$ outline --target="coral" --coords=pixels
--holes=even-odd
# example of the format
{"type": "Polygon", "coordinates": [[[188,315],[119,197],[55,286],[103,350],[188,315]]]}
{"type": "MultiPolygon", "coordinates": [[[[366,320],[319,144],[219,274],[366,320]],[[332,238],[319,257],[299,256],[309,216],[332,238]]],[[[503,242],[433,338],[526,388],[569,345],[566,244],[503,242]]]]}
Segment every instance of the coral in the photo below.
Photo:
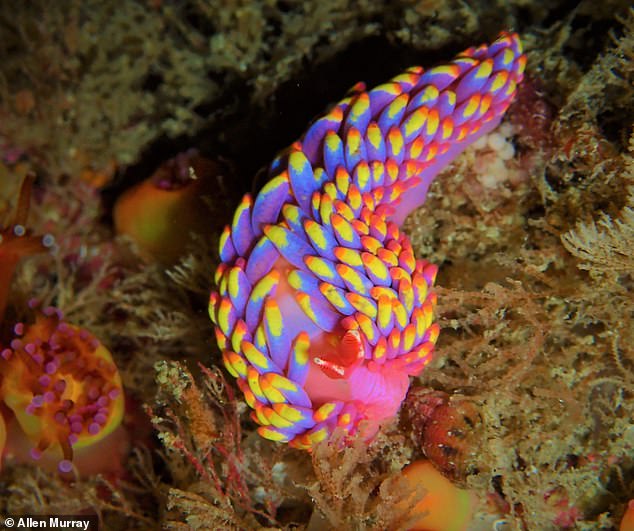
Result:
{"type": "Polygon", "coordinates": [[[36,2],[12,11],[2,10],[0,19],[5,37],[1,51],[0,88],[2,135],[10,139],[13,145],[26,151],[40,164],[55,176],[64,173],[82,174],[97,186],[110,180],[117,165],[133,163],[142,148],[163,133],[176,135],[200,124],[201,119],[194,111],[195,106],[218,93],[216,84],[205,77],[206,65],[193,45],[180,48],[176,43],[183,43],[183,33],[171,25],[160,9],[149,9],[142,2],[118,2],[107,7],[94,0],[51,9],[47,2],[36,2]],[[55,124],[56,135],[48,135],[49,124],[55,124]],[[41,50],[41,54],[32,54],[33,47],[41,50]],[[28,99],[31,105],[17,104],[28,99]]]}
{"type": "MultiPolygon", "coordinates": [[[[12,335],[14,322],[30,323],[34,318],[27,302],[35,294],[45,305],[52,305],[63,310],[66,322],[86,330],[108,347],[125,389],[126,406],[123,421],[113,433],[87,448],[73,449],[73,466],[77,474],[58,474],[57,465],[62,456],[59,448],[45,452],[38,462],[28,454],[34,443],[24,433],[13,412],[3,404],[9,434],[2,477],[4,495],[0,503],[4,514],[78,514],[84,511],[97,512],[105,528],[146,528],[155,526],[159,505],[156,501],[164,499],[159,479],[152,474],[159,458],[151,452],[152,440],[145,415],[138,412],[138,400],[150,401],[155,395],[153,363],[161,358],[190,355],[193,350],[204,351],[205,313],[196,320],[195,314],[184,316],[183,312],[190,312],[187,295],[170,280],[162,267],[142,264],[129,255],[126,248],[113,241],[111,230],[99,221],[103,213],[100,195],[94,188],[82,182],[43,183],[35,188],[28,222],[36,233],[55,232],[55,254],[46,253],[23,262],[14,275],[4,331],[12,335]],[[95,460],[95,455],[110,457],[95,460]]],[[[3,334],[0,342],[8,347],[12,337],[3,334]]],[[[209,254],[207,245],[200,245],[199,254],[209,254]]],[[[203,307],[207,297],[206,292],[198,306],[203,307]]]]}
{"type": "MultiPolygon", "coordinates": [[[[579,172],[580,179],[597,170],[596,182],[610,185],[601,189],[590,187],[556,189],[548,196],[541,195],[543,183],[554,167],[551,160],[527,167],[528,175],[510,194],[497,193],[495,210],[481,209],[482,197],[469,194],[468,189],[476,179],[475,171],[464,166],[472,154],[467,153],[451,167],[452,179],[437,178],[424,208],[414,213],[406,225],[415,249],[432,249],[430,258],[440,263],[439,318],[443,331],[438,348],[444,353],[421,374],[421,384],[472,401],[484,417],[476,466],[467,471],[466,484],[479,493],[488,492],[501,499],[496,518],[515,528],[554,529],[557,523],[574,522],[579,529],[616,526],[615,515],[632,488],[631,431],[632,356],[631,344],[631,275],[621,267],[605,267],[606,259],[622,265],[622,237],[626,237],[627,184],[632,182],[630,154],[611,155],[607,172],[601,157],[579,172]],[[611,232],[601,223],[591,223],[590,216],[604,220],[601,210],[611,217],[611,232]],[[614,196],[610,189],[615,183],[622,183],[620,197],[614,196]],[[574,192],[579,200],[558,200],[574,192]],[[576,229],[574,218],[565,217],[574,211],[579,213],[576,229]]],[[[560,158],[568,139],[544,134],[540,131],[520,131],[512,140],[521,157],[538,158],[534,150],[560,158]],[[541,138],[552,143],[544,152],[541,138]]],[[[488,516],[476,514],[484,522],[488,516]]]]}
{"type": "MultiPolygon", "coordinates": [[[[120,484],[116,486],[101,475],[71,482],[57,473],[48,473],[39,467],[16,466],[3,470],[3,480],[7,481],[3,496],[3,508],[8,514],[21,515],[82,514],[97,514],[101,526],[111,529],[147,529],[154,525],[154,520],[148,517],[147,508],[143,506],[143,499],[139,497],[139,486],[120,484]]],[[[144,476],[144,483],[152,480],[152,470],[140,463],[141,459],[134,459],[129,465],[131,471],[144,476]]]]}
{"type": "Polygon", "coordinates": [[[449,64],[424,71],[418,66],[368,92],[359,84],[350,95],[311,125],[302,138],[271,164],[271,179],[254,201],[247,194],[235,213],[233,225],[225,229],[219,246],[222,263],[215,274],[220,293],[212,293],[209,310],[227,369],[237,379],[264,437],[305,448],[327,437],[337,425],[352,433],[365,421],[365,436],[374,435],[380,421],[394,416],[407,392],[410,375],[417,375],[429,361],[439,328],[431,322],[435,296],[430,290],[437,269],[423,260],[415,260],[409,241],[396,226],[422,201],[434,176],[469,144],[496,127],[514,95],[525,65],[517,34],[503,33],[493,45],[468,49],[449,64]]]}
{"type": "MultiPolygon", "coordinates": [[[[632,86],[634,47],[634,12],[630,5],[615,2],[614,9],[610,14],[603,12],[601,16],[613,18],[611,31],[601,32],[606,42],[589,52],[578,49],[596,44],[571,31],[568,25],[552,28],[549,36],[550,44],[541,56],[531,56],[537,69],[542,71],[541,86],[547,88],[558,107],[551,124],[551,157],[536,184],[547,210],[546,218],[553,227],[566,232],[578,218],[583,219],[599,205],[603,209],[610,207],[610,213],[614,215],[623,205],[624,195],[621,190],[629,184],[620,177],[620,152],[627,148],[633,120],[630,102],[634,95],[632,86]],[[577,51],[570,60],[562,60],[558,51],[563,47],[577,51]],[[588,65],[578,64],[590,58],[594,60],[588,65]]],[[[576,18],[584,18],[591,3],[584,3],[571,16],[570,26],[574,25],[576,18]]]]}
{"type": "MultiPolygon", "coordinates": [[[[72,471],[74,455],[84,449],[94,446],[117,429],[123,417],[124,403],[121,379],[107,349],[91,334],[64,321],[60,311],[48,306],[38,313],[34,324],[17,323],[14,327],[15,335],[8,348],[2,350],[0,364],[0,396],[5,405],[12,411],[18,424],[33,445],[30,453],[32,458],[38,460],[45,454],[62,454],[58,466],[60,472],[68,473],[72,471]]],[[[98,455],[99,466],[107,468],[116,466],[117,456],[103,460],[105,448],[100,448],[98,455]]]]}
{"type": "MultiPolygon", "coordinates": [[[[613,21],[615,45],[598,53],[590,70],[570,76],[570,54],[560,52],[576,37],[567,23],[554,28],[540,45],[527,38],[530,48],[529,61],[540,73],[539,83],[530,77],[521,84],[517,102],[509,112],[512,145],[525,176],[482,195],[474,163],[483,151],[468,152],[450,168],[451,178],[440,177],[431,188],[425,207],[412,215],[405,226],[415,250],[426,250],[429,259],[440,264],[439,321],[443,330],[438,347],[443,354],[421,374],[421,384],[474,402],[484,418],[475,467],[467,470],[466,485],[480,493],[489,492],[500,501],[493,516],[478,512],[475,519],[484,526],[495,520],[517,529],[553,529],[573,521],[578,529],[610,528],[618,526],[619,509],[632,493],[631,424],[632,371],[631,274],[627,271],[629,198],[627,192],[632,183],[631,155],[624,150],[631,125],[626,111],[613,113],[609,108],[632,90],[624,87],[615,101],[602,91],[620,82],[612,74],[632,65],[620,55],[631,40],[631,31],[613,21]],[[583,90],[577,93],[573,106],[565,106],[567,94],[576,91],[581,77],[596,84],[596,106],[585,106],[583,90]],[[611,127],[605,127],[604,118],[610,117],[611,127]]],[[[514,167],[506,163],[491,176],[513,175],[514,167]]]]}
{"type": "Polygon", "coordinates": [[[622,29],[609,35],[612,47],[608,52],[598,57],[596,61],[574,86],[574,90],[567,94],[565,105],[560,111],[561,116],[565,118],[563,127],[574,124],[581,125],[582,121],[593,121],[593,117],[601,116],[605,119],[613,119],[613,113],[622,113],[623,124],[631,123],[633,117],[630,103],[633,94],[634,70],[632,63],[634,56],[634,9],[630,6],[628,10],[615,12],[618,20],[622,23],[622,29]]]}
{"type": "MultiPolygon", "coordinates": [[[[40,233],[55,232],[55,251],[52,258],[47,254],[24,262],[13,278],[9,315],[14,321],[30,319],[27,302],[35,295],[45,305],[53,305],[63,311],[66,320],[89,331],[110,348],[129,396],[145,401],[155,397],[153,364],[160,359],[192,356],[193,352],[204,350],[207,339],[204,332],[206,320],[205,313],[192,311],[194,295],[177,285],[170,277],[162,264],[144,264],[130,253],[127,245],[121,245],[114,239],[110,229],[99,222],[104,213],[99,192],[85,183],[79,182],[70,187],[65,184],[48,184],[44,190],[39,190],[30,217],[34,230],[40,233]]],[[[208,277],[202,273],[211,263],[211,243],[197,241],[191,258],[202,262],[199,275],[208,277]]],[[[199,306],[207,301],[208,278],[200,282],[199,306]]],[[[187,290],[191,290],[195,275],[188,275],[187,290]]]]}
{"type": "MultiPolygon", "coordinates": [[[[397,70],[409,52],[427,53],[457,47],[476,38],[494,35],[500,28],[516,26],[517,12],[531,10],[531,20],[543,20],[555,14],[562,0],[538,8],[520,0],[471,5],[455,0],[451,2],[400,0],[389,2],[339,0],[311,3],[252,0],[188,0],[180,2],[129,0],[106,6],[97,0],[74,1],[67,7],[39,0],[0,10],[0,28],[4,37],[0,50],[0,144],[4,153],[26,153],[52,176],[71,175],[100,186],[117,179],[126,166],[135,162],[156,143],[186,135],[191,137],[213,125],[218,142],[228,135],[227,149],[237,156],[253,143],[248,131],[265,132],[271,119],[285,108],[279,101],[279,89],[290,86],[293,97],[300,91],[320,91],[341,82],[336,91],[343,90],[347,81],[334,73],[326,80],[315,80],[315,70],[336,61],[366,41],[382,53],[378,61],[385,77],[392,63],[397,70]]],[[[364,56],[345,65],[361,71],[370,69],[370,61],[364,56]]],[[[320,110],[319,106],[304,111],[303,122],[320,110]]]]}
{"type": "Polygon", "coordinates": [[[391,529],[404,528],[412,520],[406,512],[395,510],[396,501],[407,498],[407,505],[415,505],[422,497],[422,490],[404,483],[399,469],[407,462],[409,453],[403,437],[393,431],[380,435],[370,447],[364,439],[356,436],[343,451],[342,445],[349,435],[338,429],[332,438],[317,444],[311,454],[290,450],[287,445],[273,446],[241,429],[242,403],[236,400],[221,371],[204,369],[199,385],[182,363],[162,363],[157,366],[159,389],[157,407],[152,410],[153,420],[166,451],[166,463],[171,479],[167,485],[167,510],[161,526],[171,529],[207,529],[211,527],[259,528],[266,526],[289,529],[301,521],[318,528],[391,529]]]}

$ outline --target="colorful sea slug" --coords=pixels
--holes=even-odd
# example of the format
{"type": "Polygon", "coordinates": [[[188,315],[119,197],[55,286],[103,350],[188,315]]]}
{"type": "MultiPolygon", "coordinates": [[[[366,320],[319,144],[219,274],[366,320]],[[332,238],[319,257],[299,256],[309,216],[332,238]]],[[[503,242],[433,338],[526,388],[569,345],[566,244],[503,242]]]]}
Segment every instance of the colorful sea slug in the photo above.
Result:
{"type": "Polygon", "coordinates": [[[371,437],[380,421],[394,416],[408,391],[410,375],[417,375],[430,360],[440,327],[432,321],[437,296],[431,290],[438,268],[424,260],[415,258],[411,244],[399,228],[408,213],[424,202],[428,187],[437,173],[474,141],[497,126],[514,97],[526,63],[517,34],[505,32],[492,44],[467,49],[449,64],[428,69],[414,67],[367,92],[361,83],[270,164],[270,180],[254,199],[246,194],[220,239],[221,262],[214,276],[218,291],[211,294],[209,310],[225,365],[243,392],[261,436],[307,449],[337,428],[371,437]]]}
{"type": "MultiPolygon", "coordinates": [[[[92,334],[64,321],[60,310],[48,306],[39,312],[33,324],[18,323],[14,325],[14,336],[7,348],[0,347],[0,399],[13,414],[21,429],[33,445],[30,456],[38,461],[45,453],[58,452],[58,470],[68,474],[72,469],[73,456],[76,451],[96,444],[116,429],[122,421],[124,410],[124,400],[121,378],[109,352],[92,334]]],[[[38,304],[33,300],[29,305],[35,309],[38,304]]],[[[102,449],[101,458],[106,457],[102,449]]]]}

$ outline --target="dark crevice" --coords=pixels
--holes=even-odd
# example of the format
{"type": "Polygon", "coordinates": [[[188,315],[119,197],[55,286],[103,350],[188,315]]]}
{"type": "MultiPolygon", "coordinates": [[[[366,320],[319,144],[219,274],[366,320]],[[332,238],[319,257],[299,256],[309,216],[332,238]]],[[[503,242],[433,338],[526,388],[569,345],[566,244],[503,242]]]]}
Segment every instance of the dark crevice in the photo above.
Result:
{"type": "MultiPolygon", "coordinates": [[[[254,176],[272,160],[276,153],[300,137],[310,122],[342,98],[357,81],[365,81],[368,87],[381,83],[413,64],[432,64],[453,56],[457,48],[425,54],[390,44],[384,37],[370,37],[354,44],[339,54],[317,64],[306,64],[297,77],[283,83],[261,104],[252,104],[251,87],[242,79],[213,76],[223,87],[223,96],[218,100],[197,106],[194,112],[209,121],[209,125],[193,136],[183,136],[176,138],[161,137],[143,152],[138,163],[125,168],[115,183],[102,192],[107,205],[111,205],[124,189],[148,177],[164,161],[181,151],[193,147],[209,158],[220,157],[232,161],[235,171],[237,194],[251,191],[254,176]]],[[[146,86],[158,86],[161,80],[150,74],[145,81],[146,86]]]]}

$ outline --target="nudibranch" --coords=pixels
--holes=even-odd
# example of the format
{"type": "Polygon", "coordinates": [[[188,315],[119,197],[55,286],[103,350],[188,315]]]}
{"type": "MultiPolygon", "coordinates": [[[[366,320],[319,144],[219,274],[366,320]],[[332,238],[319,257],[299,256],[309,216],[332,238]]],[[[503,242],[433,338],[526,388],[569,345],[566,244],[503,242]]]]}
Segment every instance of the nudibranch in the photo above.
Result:
{"type": "Polygon", "coordinates": [[[211,293],[209,310],[225,365],[243,392],[261,436],[307,450],[337,428],[371,438],[382,421],[395,415],[407,392],[411,375],[417,375],[430,360],[440,328],[432,319],[437,296],[431,290],[438,268],[424,260],[415,258],[409,239],[398,229],[409,212],[424,202],[426,192],[435,175],[471,143],[497,126],[514,97],[526,63],[517,34],[504,32],[493,44],[470,48],[445,65],[428,69],[414,67],[367,92],[361,83],[270,164],[270,180],[254,199],[246,194],[220,239],[220,262],[215,275],[217,291],[211,293]]]}
{"type": "MultiPolygon", "coordinates": [[[[90,333],[64,321],[60,309],[47,307],[39,311],[33,324],[18,323],[14,325],[14,336],[7,348],[0,348],[0,399],[11,410],[23,432],[32,443],[31,457],[37,460],[44,454],[57,451],[60,458],[58,468],[61,473],[71,472],[74,451],[94,445],[115,430],[122,421],[124,410],[123,388],[120,376],[109,351],[90,333]]],[[[34,308],[38,305],[33,301],[29,305],[34,308]]]]}
{"type": "Polygon", "coordinates": [[[15,211],[12,219],[4,228],[0,227],[0,324],[2,321],[7,302],[11,281],[15,269],[21,258],[46,251],[55,243],[52,235],[39,236],[31,233],[26,226],[30,204],[31,192],[35,177],[29,173],[22,181],[15,211]]]}

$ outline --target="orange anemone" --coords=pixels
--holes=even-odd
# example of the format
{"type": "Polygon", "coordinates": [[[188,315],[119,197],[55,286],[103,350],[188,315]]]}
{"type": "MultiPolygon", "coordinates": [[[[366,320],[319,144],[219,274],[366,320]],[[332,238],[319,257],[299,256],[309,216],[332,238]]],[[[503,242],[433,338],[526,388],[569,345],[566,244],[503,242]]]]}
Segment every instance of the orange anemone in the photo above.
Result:
{"type": "Polygon", "coordinates": [[[631,499],[629,503],[620,525],[619,531],[634,531],[634,499],[631,499]]]}
{"type": "MultiPolygon", "coordinates": [[[[411,490],[422,488],[425,493],[424,497],[410,510],[408,517],[414,522],[410,530],[439,531],[466,531],[470,525],[476,504],[476,499],[474,493],[459,488],[446,478],[429,461],[421,460],[410,464],[402,470],[402,475],[411,490]]],[[[402,512],[408,505],[408,500],[403,500],[396,505],[402,512]]]]}
{"type": "Polygon", "coordinates": [[[175,263],[187,250],[192,232],[202,232],[208,227],[210,214],[202,197],[215,191],[213,178],[218,174],[218,165],[212,161],[199,156],[193,150],[178,155],[162,164],[151,177],[127,190],[116,201],[113,213],[116,232],[128,236],[136,243],[143,258],[148,261],[156,260],[167,265],[175,263]]]}
{"type": "Polygon", "coordinates": [[[34,324],[17,323],[14,327],[14,336],[9,347],[0,351],[0,398],[12,412],[20,428],[33,445],[30,456],[37,460],[45,453],[59,457],[58,469],[65,474],[72,470],[74,451],[94,445],[112,433],[121,423],[124,411],[124,400],[121,378],[108,350],[89,332],[63,321],[61,310],[48,306],[38,313],[34,324]]]}

